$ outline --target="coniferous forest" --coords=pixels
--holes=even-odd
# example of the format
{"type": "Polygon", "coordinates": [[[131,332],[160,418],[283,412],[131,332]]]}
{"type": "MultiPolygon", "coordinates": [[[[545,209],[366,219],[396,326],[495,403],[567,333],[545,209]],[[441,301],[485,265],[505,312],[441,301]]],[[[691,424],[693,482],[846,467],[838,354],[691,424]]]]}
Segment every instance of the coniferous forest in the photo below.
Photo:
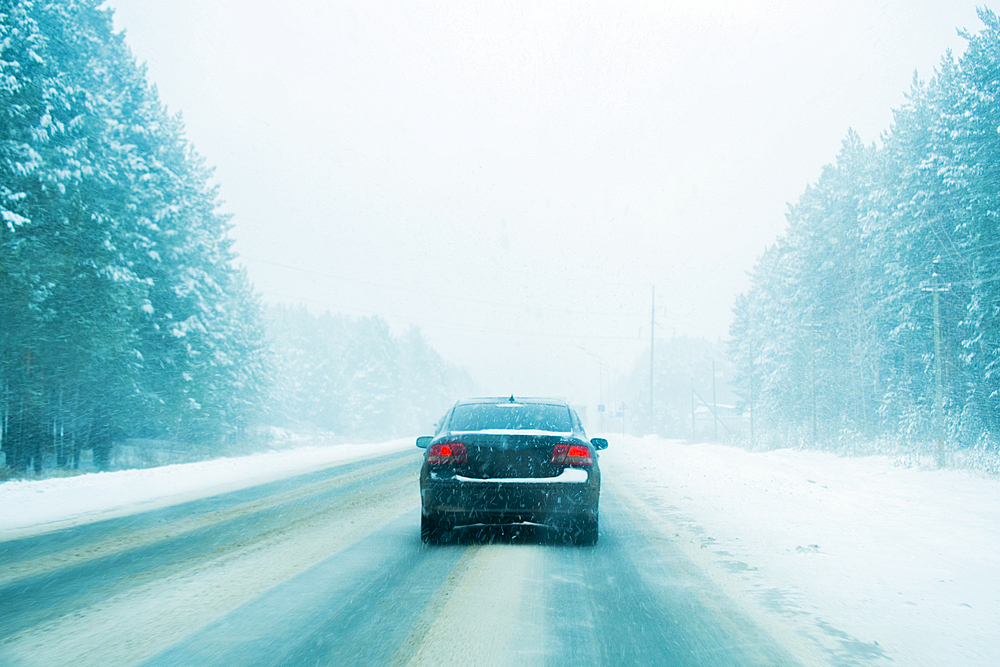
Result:
{"type": "Polygon", "coordinates": [[[430,346],[417,328],[411,327],[399,336],[393,335],[385,321],[378,317],[353,318],[327,313],[315,315],[304,307],[278,306],[266,307],[265,319],[271,342],[273,377],[268,422],[292,430],[313,429],[365,439],[372,439],[426,433],[456,399],[475,392],[474,383],[464,370],[447,362],[430,346]]]}
{"type": "Polygon", "coordinates": [[[879,442],[916,449],[942,441],[945,451],[995,451],[1000,435],[1000,120],[1000,23],[993,12],[983,9],[979,13],[985,27],[977,34],[962,34],[969,46],[959,58],[946,54],[929,82],[915,79],[905,101],[878,145],[866,145],[851,131],[835,160],[787,211],[788,231],[757,260],[749,291],[737,300],[730,344],[742,401],[754,413],[757,438],[786,442],[819,443],[879,442]]]}
{"type": "MultiPolygon", "coordinates": [[[[134,437],[200,444],[204,452],[277,414],[276,402],[288,408],[289,354],[287,347],[271,348],[271,337],[288,336],[288,327],[269,334],[262,309],[243,270],[234,266],[227,216],[222,214],[210,170],[185,139],[181,118],[166,111],[100,0],[5,1],[0,6],[0,424],[0,444],[8,466],[20,472],[48,466],[76,468],[81,450],[92,449],[96,466],[107,466],[113,443],[134,437]]],[[[370,339],[393,349],[377,370],[393,382],[406,373],[388,368],[403,355],[430,354],[416,333],[398,344],[384,326],[370,339]]],[[[329,420],[323,424],[346,436],[381,435],[412,423],[397,415],[391,428],[376,429],[370,422],[392,406],[366,406],[359,421],[329,420]]],[[[360,385],[370,362],[360,357],[354,367],[341,366],[336,380],[360,385]]],[[[359,388],[356,400],[374,403],[400,395],[373,384],[359,388]]],[[[309,412],[302,406],[294,406],[292,421],[309,412]]]]}
{"type": "Polygon", "coordinates": [[[242,270],[233,269],[227,218],[218,213],[216,190],[208,182],[211,172],[185,140],[181,119],[167,113],[119,34],[113,33],[110,12],[87,0],[60,3],[6,2],[0,27],[0,210],[4,222],[0,232],[0,323],[0,404],[4,451],[13,469],[40,468],[44,454],[54,453],[58,466],[73,466],[81,448],[92,448],[97,464],[105,464],[112,441],[123,437],[216,438],[240,428],[260,405],[265,385],[265,338],[257,301],[242,270]]]}

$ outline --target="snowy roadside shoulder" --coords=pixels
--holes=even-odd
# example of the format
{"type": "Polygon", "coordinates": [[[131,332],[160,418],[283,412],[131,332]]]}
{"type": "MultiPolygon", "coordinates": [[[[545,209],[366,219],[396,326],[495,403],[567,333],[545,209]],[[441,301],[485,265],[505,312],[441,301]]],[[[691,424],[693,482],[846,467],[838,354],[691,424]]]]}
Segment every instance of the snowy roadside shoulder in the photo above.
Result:
{"type": "Polygon", "coordinates": [[[614,438],[601,458],[606,490],[616,489],[647,509],[650,522],[710,573],[730,595],[742,597],[750,610],[773,627],[790,628],[833,664],[1000,665],[1000,647],[995,634],[1000,624],[1000,571],[995,562],[1000,549],[1000,480],[979,477],[961,470],[930,471],[899,467],[886,457],[843,458],[822,452],[783,450],[758,453],[718,445],[688,444],[655,438],[614,438]]]}
{"type": "Polygon", "coordinates": [[[0,485],[0,542],[100,520],[142,512],[228,492],[322,469],[331,465],[348,463],[414,448],[414,438],[404,438],[376,444],[345,444],[326,446],[306,446],[245,456],[150,468],[117,471],[32,481],[10,481],[0,485]]]}

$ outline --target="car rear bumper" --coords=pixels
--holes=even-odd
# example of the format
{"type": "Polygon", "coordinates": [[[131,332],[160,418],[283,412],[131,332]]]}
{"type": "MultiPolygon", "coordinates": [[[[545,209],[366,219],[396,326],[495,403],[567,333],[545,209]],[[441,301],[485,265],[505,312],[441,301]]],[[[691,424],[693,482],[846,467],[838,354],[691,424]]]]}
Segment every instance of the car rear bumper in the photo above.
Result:
{"type": "Polygon", "coordinates": [[[425,516],[435,516],[442,524],[454,526],[477,524],[503,524],[528,522],[553,525],[583,519],[596,519],[598,512],[600,485],[599,473],[573,469],[570,474],[544,480],[530,479],[485,480],[464,478],[459,476],[439,477],[431,473],[421,476],[422,511],[425,516]]]}

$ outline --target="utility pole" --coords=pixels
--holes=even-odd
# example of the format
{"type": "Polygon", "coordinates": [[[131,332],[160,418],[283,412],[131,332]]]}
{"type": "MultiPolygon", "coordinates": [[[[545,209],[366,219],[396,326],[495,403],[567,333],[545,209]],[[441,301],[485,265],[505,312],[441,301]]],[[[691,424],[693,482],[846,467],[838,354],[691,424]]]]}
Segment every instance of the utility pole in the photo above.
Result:
{"type": "Polygon", "coordinates": [[[692,442],[697,442],[696,428],[695,405],[695,398],[694,379],[692,375],[691,380],[691,412],[692,434],[691,438],[692,442]]]}
{"type": "Polygon", "coordinates": [[[934,341],[935,377],[935,418],[938,466],[944,466],[943,442],[944,434],[943,395],[941,359],[940,315],[939,296],[940,292],[949,291],[951,286],[941,286],[939,282],[939,275],[937,271],[939,261],[936,257],[933,263],[932,278],[930,285],[925,284],[921,286],[922,291],[930,291],[933,295],[934,341]]]}
{"type": "Polygon", "coordinates": [[[649,416],[650,421],[649,423],[651,432],[655,432],[654,401],[654,354],[655,332],[655,284],[652,288],[651,313],[650,361],[649,416]]]}
{"type": "Polygon", "coordinates": [[[749,380],[749,397],[750,419],[750,436],[751,446],[753,446],[755,440],[754,433],[754,369],[752,365],[749,380]]]}
{"type": "Polygon", "coordinates": [[[715,360],[713,357],[712,364],[712,384],[713,406],[713,416],[714,418],[713,423],[714,433],[713,437],[714,441],[718,441],[718,426],[719,420],[718,415],[716,395],[716,371],[715,360]]]}
{"type": "Polygon", "coordinates": [[[604,399],[604,370],[603,361],[599,361],[599,408],[598,412],[599,420],[599,427],[601,432],[604,433],[604,421],[606,406],[604,399]]]}
{"type": "MultiPolygon", "coordinates": [[[[598,411],[599,431],[603,432],[604,428],[606,408],[605,399],[605,363],[603,359],[589,350],[583,347],[578,345],[577,349],[588,355],[598,363],[599,373],[599,396],[598,411]]],[[[610,385],[608,391],[610,404],[610,385]]],[[[610,369],[607,374],[610,375],[610,369]]]]}
{"type": "Polygon", "coordinates": [[[815,324],[809,325],[810,335],[810,364],[811,386],[812,412],[812,423],[813,445],[815,446],[817,442],[817,414],[816,391],[815,366],[815,324]]]}
{"type": "Polygon", "coordinates": [[[815,357],[815,330],[823,325],[814,322],[801,325],[807,328],[810,332],[809,351],[809,359],[810,381],[811,405],[812,439],[813,445],[816,445],[818,438],[818,426],[817,409],[816,386],[815,357]]]}
{"type": "MultiPolygon", "coordinates": [[[[755,445],[754,414],[755,388],[756,354],[756,346],[751,344],[750,354],[749,383],[749,400],[750,422],[750,442],[752,448],[755,445]]],[[[748,331],[754,332],[752,315],[750,316],[748,331]]]]}

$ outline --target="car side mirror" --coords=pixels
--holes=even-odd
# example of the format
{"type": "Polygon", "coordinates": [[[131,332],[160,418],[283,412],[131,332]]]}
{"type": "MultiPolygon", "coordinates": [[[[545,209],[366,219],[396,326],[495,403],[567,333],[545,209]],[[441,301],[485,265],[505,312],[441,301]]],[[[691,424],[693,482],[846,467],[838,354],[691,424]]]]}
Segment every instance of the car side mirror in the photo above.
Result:
{"type": "Polygon", "coordinates": [[[603,438],[591,438],[590,442],[596,450],[603,450],[608,448],[609,444],[607,440],[603,438]]]}
{"type": "Polygon", "coordinates": [[[421,436],[416,439],[416,447],[425,449],[428,448],[430,444],[433,439],[433,436],[421,436]]]}

